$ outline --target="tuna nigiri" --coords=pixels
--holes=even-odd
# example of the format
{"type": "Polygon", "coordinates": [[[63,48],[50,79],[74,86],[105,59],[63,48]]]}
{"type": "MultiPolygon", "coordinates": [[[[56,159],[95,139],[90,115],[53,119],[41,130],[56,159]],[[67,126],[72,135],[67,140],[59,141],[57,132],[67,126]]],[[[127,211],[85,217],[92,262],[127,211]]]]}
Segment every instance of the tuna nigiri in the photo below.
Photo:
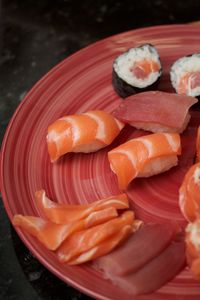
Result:
{"type": "Polygon", "coordinates": [[[96,212],[106,208],[125,209],[129,208],[129,203],[126,194],[115,195],[99,200],[93,202],[89,204],[84,205],[76,204],[78,205],[64,204],[58,203],[51,200],[47,197],[44,190],[40,190],[35,193],[36,204],[42,215],[43,215],[51,221],[57,224],[64,224],[75,221],[80,220],[87,217],[91,218],[95,216],[94,212],[96,212]]]}
{"type": "Polygon", "coordinates": [[[47,141],[48,149],[51,161],[53,162],[63,155],[69,152],[82,152],[87,153],[96,151],[112,143],[112,142],[116,137],[124,126],[124,124],[116,119],[111,115],[103,111],[98,110],[94,111],[90,111],[85,113],[65,116],[57,120],[52,124],[48,127],[47,141]]]}
{"type": "Polygon", "coordinates": [[[193,222],[196,218],[200,217],[200,163],[195,163],[197,164],[192,165],[188,171],[187,172],[184,178],[181,186],[179,190],[179,205],[182,213],[187,220],[193,222]]]}
{"type": "Polygon", "coordinates": [[[178,164],[178,160],[177,155],[181,155],[181,149],[180,138],[179,134],[175,133],[155,133],[130,140],[108,152],[108,157],[112,171],[117,175],[119,186],[121,190],[125,189],[132,180],[137,177],[148,177],[165,171],[178,164]]]}
{"type": "Polygon", "coordinates": [[[183,132],[187,125],[190,119],[189,108],[198,101],[197,99],[189,96],[184,95],[180,95],[158,91],[151,91],[137,94],[126,98],[126,101],[122,101],[113,113],[113,117],[114,116],[123,122],[131,125],[137,128],[147,130],[154,132],[175,132],[179,133],[183,132]]]}

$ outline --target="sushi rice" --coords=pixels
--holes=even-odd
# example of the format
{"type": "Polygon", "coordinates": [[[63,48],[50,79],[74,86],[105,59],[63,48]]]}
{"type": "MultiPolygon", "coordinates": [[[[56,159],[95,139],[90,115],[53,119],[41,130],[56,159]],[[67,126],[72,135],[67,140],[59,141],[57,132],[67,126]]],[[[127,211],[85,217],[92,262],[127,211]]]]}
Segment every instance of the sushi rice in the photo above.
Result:
{"type": "Polygon", "coordinates": [[[186,94],[186,95],[195,97],[200,96],[200,53],[195,53],[197,54],[193,54],[186,56],[180,58],[174,62],[171,68],[170,75],[172,85],[178,94],[179,93],[186,94]],[[181,80],[183,80],[184,76],[188,76],[188,77],[185,88],[185,92],[181,92],[180,89],[181,80]],[[195,79],[195,87],[192,87],[194,81],[195,79]],[[198,83],[197,80],[197,75],[198,77],[198,83]]]}
{"type": "Polygon", "coordinates": [[[131,71],[131,70],[134,64],[145,59],[146,61],[151,60],[157,62],[161,69],[160,59],[159,61],[159,56],[155,48],[151,45],[150,44],[146,44],[141,46],[137,48],[132,48],[118,57],[114,62],[113,67],[118,76],[129,84],[136,87],[141,88],[143,88],[150,85],[156,81],[161,71],[157,72],[153,72],[149,74],[147,78],[144,80],[133,75],[135,74],[131,71]]]}

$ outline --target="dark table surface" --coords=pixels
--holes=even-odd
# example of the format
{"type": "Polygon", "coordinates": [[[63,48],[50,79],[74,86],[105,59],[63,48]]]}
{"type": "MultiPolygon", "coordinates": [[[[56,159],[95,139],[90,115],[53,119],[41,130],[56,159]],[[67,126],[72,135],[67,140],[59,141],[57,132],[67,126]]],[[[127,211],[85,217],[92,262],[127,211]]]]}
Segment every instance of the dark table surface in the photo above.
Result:
{"type": "MultiPolygon", "coordinates": [[[[1,142],[11,116],[28,90],[49,70],[59,62],[74,52],[98,40],[113,34],[141,27],[153,25],[191,22],[200,19],[200,1],[187,1],[141,0],[137,1],[131,0],[118,1],[114,0],[89,0],[81,1],[59,0],[55,1],[47,0],[36,1],[32,0],[0,0],[0,120],[1,124],[0,131],[1,142]]],[[[10,224],[3,206],[0,200],[0,299],[11,300],[32,300],[89,299],[89,297],[68,286],[58,279],[43,267],[32,255],[20,240],[10,224]]]]}

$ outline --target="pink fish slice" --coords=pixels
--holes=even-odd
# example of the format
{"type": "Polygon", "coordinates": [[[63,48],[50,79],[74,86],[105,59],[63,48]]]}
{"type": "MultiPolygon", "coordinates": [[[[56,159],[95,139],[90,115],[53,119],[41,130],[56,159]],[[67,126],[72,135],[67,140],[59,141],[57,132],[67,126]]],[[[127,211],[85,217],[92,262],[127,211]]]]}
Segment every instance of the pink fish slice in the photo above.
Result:
{"type": "Polygon", "coordinates": [[[130,206],[126,194],[115,195],[104,199],[92,202],[91,204],[83,205],[60,204],[49,199],[46,195],[44,190],[40,190],[35,193],[36,204],[41,214],[51,221],[57,224],[65,224],[69,222],[73,222],[87,217],[93,212],[101,210],[107,208],[112,207],[116,209],[126,209],[130,206]]]}
{"type": "Polygon", "coordinates": [[[56,250],[69,236],[78,231],[92,227],[108,221],[112,219],[112,218],[116,218],[118,214],[115,208],[110,207],[103,210],[91,213],[87,218],[66,224],[56,224],[50,221],[45,220],[39,217],[31,216],[24,216],[19,214],[14,216],[13,221],[13,225],[22,228],[26,232],[37,238],[44,246],[50,250],[56,250]]]}

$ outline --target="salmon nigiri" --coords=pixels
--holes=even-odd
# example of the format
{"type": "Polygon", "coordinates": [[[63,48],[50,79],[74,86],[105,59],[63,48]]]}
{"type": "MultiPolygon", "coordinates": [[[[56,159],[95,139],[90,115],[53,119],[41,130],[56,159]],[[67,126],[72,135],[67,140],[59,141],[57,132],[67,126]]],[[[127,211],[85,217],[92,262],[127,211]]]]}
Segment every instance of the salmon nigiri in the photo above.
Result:
{"type": "Polygon", "coordinates": [[[104,241],[110,238],[115,234],[121,230],[125,225],[132,225],[134,221],[134,215],[132,211],[125,211],[121,216],[102,224],[93,227],[89,229],[77,232],[70,237],[62,244],[58,250],[57,255],[58,253],[58,259],[62,262],[68,262],[85,252],[90,250],[104,241]]]}
{"type": "Polygon", "coordinates": [[[75,232],[95,226],[108,221],[118,216],[116,209],[112,207],[110,207],[96,212],[92,212],[87,218],[66,224],[56,224],[50,221],[45,220],[39,217],[31,216],[25,216],[18,214],[14,216],[13,221],[13,225],[22,228],[26,232],[37,238],[44,246],[50,250],[56,250],[60,246],[62,242],[75,232]]]}
{"type": "Polygon", "coordinates": [[[117,175],[119,186],[122,190],[125,189],[132,180],[137,177],[148,177],[165,171],[178,164],[178,160],[177,155],[181,155],[181,150],[180,135],[176,133],[155,133],[130,140],[108,152],[108,157],[112,171],[117,175]]]}
{"type": "Polygon", "coordinates": [[[194,278],[200,281],[200,219],[198,218],[193,222],[188,224],[186,228],[186,253],[188,265],[190,266],[192,274],[193,274],[194,278]]]}
{"type": "Polygon", "coordinates": [[[179,205],[182,213],[187,220],[193,222],[196,218],[200,217],[200,167],[200,163],[195,163],[197,164],[192,165],[186,174],[184,178],[181,186],[179,190],[179,205]]]}
{"type": "Polygon", "coordinates": [[[199,162],[200,162],[200,127],[199,125],[197,132],[196,147],[196,161],[199,162]]]}
{"type": "Polygon", "coordinates": [[[41,213],[42,214],[51,221],[57,224],[65,224],[69,222],[73,222],[87,217],[91,218],[95,216],[95,212],[99,211],[106,208],[127,209],[129,206],[127,195],[125,194],[114,195],[100,200],[95,201],[89,204],[84,205],[76,204],[78,205],[65,204],[61,204],[53,201],[48,198],[44,190],[40,190],[35,193],[36,204],[41,213]]]}
{"type": "Polygon", "coordinates": [[[111,144],[116,137],[124,126],[124,124],[105,111],[97,110],[95,111],[90,111],[85,113],[65,116],[57,120],[52,124],[48,127],[47,141],[48,149],[51,161],[54,162],[61,156],[69,152],[83,152],[85,153],[94,152],[111,144]]]}

